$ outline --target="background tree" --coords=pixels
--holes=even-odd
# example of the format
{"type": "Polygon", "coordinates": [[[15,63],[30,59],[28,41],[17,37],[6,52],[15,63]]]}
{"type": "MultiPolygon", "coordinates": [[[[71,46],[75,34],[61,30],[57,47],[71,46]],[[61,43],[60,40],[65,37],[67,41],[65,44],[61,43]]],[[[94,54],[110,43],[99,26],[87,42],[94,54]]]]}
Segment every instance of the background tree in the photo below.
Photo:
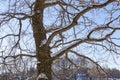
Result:
{"type": "Polygon", "coordinates": [[[105,59],[105,60],[109,58],[105,57],[109,54],[115,55],[115,54],[119,55],[120,45],[119,40],[120,42],[120,36],[118,36],[120,28],[120,13],[119,0],[7,0],[3,1],[1,0],[0,17],[0,67],[4,66],[2,70],[2,72],[8,72],[15,73],[19,71],[26,72],[26,71],[29,67],[29,65],[37,65],[37,75],[38,75],[37,79],[40,80],[46,80],[44,79],[52,80],[52,75],[54,75],[52,70],[52,66],[55,60],[66,55],[68,55],[68,59],[71,64],[76,65],[76,63],[71,59],[74,57],[69,57],[74,55],[78,57],[82,57],[85,58],[93,63],[98,67],[101,69],[100,63],[102,59],[101,58],[105,59]],[[95,57],[91,58],[92,54],[93,54],[98,57],[99,56],[98,60],[95,59],[95,57]]]}
{"type": "Polygon", "coordinates": [[[107,72],[109,75],[109,77],[114,78],[118,78],[119,80],[120,76],[120,71],[118,69],[112,68],[114,69],[108,69],[107,72]]]}

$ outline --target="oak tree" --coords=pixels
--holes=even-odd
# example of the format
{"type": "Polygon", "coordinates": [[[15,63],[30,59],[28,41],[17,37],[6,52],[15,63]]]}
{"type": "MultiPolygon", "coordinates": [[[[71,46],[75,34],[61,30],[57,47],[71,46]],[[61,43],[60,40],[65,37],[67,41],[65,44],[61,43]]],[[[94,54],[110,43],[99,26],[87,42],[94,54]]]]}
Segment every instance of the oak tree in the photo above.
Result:
{"type": "Polygon", "coordinates": [[[99,63],[99,61],[91,57],[93,54],[97,54],[99,56],[105,58],[103,59],[107,59],[106,54],[110,54],[114,55],[115,54],[119,55],[120,47],[120,35],[119,37],[120,29],[120,7],[119,0],[5,0],[1,0],[0,15],[0,63],[1,71],[4,72],[8,71],[11,72],[24,71],[31,65],[36,65],[37,67],[37,79],[40,80],[52,80],[54,74],[55,76],[55,71],[52,66],[55,62],[58,59],[65,56],[72,65],[76,65],[73,67],[78,67],[76,63],[73,60],[71,56],[75,55],[77,57],[81,57],[86,59],[90,61],[96,65],[96,68],[98,68],[102,69],[99,63]]]}

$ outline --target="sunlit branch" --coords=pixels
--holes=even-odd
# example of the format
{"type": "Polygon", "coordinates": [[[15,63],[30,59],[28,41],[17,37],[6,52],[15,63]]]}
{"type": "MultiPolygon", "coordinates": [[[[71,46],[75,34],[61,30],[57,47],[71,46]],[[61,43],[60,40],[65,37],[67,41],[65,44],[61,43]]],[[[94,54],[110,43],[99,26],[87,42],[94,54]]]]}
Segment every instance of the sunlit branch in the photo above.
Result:
{"type": "Polygon", "coordinates": [[[75,47],[81,43],[85,41],[80,40],[76,40],[78,41],[75,41],[67,46],[62,48],[62,49],[55,54],[58,54],[51,58],[54,60],[58,58],[63,55],[63,54],[67,52],[71,49],[75,47]]]}

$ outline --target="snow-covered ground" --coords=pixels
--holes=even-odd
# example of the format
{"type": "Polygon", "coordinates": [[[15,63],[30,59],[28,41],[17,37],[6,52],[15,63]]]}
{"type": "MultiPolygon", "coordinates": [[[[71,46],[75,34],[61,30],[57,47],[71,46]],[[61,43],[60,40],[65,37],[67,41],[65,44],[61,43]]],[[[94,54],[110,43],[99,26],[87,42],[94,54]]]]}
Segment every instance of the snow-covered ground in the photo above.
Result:
{"type": "MultiPolygon", "coordinates": [[[[120,80],[120,79],[119,79],[113,78],[115,79],[111,78],[106,79],[108,78],[102,79],[104,80],[120,80]]],[[[77,78],[77,80],[91,80],[87,78],[86,78],[77,78]]],[[[92,80],[100,80],[96,78],[95,78],[90,79],[92,80]]]]}

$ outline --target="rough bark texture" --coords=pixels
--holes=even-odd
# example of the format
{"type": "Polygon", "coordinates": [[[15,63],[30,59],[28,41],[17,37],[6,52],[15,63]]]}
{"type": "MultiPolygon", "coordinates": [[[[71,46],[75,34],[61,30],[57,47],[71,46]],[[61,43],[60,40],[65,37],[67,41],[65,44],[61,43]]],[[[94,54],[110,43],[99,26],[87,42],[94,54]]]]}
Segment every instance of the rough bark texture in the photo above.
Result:
{"type": "MultiPolygon", "coordinates": [[[[44,0],[36,0],[34,8],[34,14],[32,18],[32,24],[34,36],[35,40],[36,48],[37,62],[38,60],[37,69],[37,75],[40,75],[42,73],[46,75],[48,79],[49,80],[51,80],[51,67],[52,61],[49,59],[51,59],[50,54],[50,47],[45,45],[46,44],[42,45],[41,45],[44,39],[45,41],[46,37],[46,32],[43,25],[43,18],[44,4],[44,0]]],[[[42,78],[40,79],[38,80],[47,80],[42,78]]]]}

